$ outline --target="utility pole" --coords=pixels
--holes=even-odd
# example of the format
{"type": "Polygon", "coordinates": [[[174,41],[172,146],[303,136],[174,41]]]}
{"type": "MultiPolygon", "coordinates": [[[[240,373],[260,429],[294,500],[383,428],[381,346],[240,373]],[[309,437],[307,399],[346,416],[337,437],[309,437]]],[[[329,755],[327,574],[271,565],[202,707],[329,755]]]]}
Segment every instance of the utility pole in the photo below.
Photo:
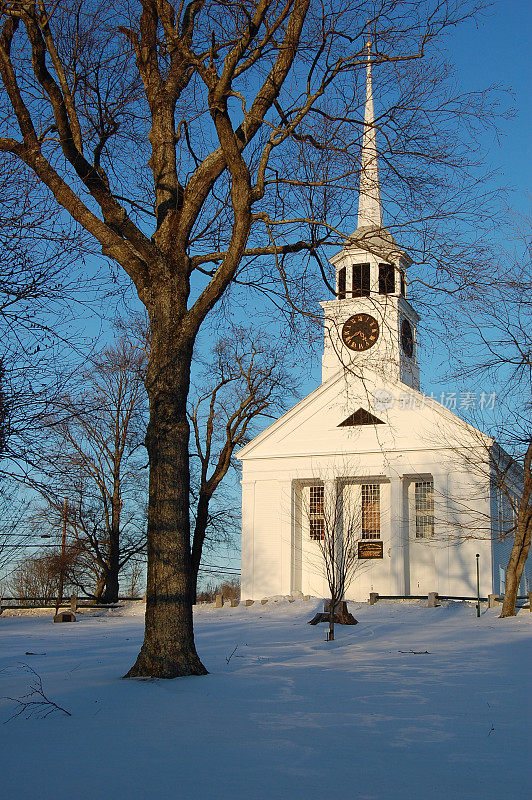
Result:
{"type": "Polygon", "coordinates": [[[58,614],[58,610],[63,601],[64,575],[66,540],[67,514],[68,508],[68,501],[65,497],[64,503],[62,525],[62,539],[60,559],[59,581],[58,594],[56,600],[55,613],[58,614]]]}

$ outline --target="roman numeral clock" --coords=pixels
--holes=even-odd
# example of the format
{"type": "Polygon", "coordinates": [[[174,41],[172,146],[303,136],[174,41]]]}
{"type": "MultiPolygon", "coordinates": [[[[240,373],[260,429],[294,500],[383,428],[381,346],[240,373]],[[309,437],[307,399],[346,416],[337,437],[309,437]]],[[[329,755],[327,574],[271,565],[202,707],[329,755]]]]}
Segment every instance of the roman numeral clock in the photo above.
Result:
{"type": "Polygon", "coordinates": [[[371,348],[377,341],[379,337],[379,325],[376,319],[371,315],[364,313],[358,313],[348,318],[342,328],[342,340],[347,347],[356,352],[362,352],[371,348]]]}

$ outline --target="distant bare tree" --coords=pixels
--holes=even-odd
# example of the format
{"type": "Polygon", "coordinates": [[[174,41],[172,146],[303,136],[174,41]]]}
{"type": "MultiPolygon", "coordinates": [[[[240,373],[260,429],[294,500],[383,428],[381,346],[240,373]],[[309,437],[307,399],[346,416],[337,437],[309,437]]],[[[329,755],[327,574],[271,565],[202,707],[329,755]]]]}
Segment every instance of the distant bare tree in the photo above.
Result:
{"type": "Polygon", "coordinates": [[[132,557],[123,570],[121,578],[122,594],[132,597],[136,597],[143,593],[145,580],[145,561],[132,557]]]}
{"type": "Polygon", "coordinates": [[[217,594],[222,594],[224,598],[237,600],[240,599],[240,583],[238,579],[234,578],[229,580],[218,582],[220,583],[209,582],[197,595],[197,602],[214,602],[217,594]]]}
{"type": "Polygon", "coordinates": [[[240,327],[234,327],[220,339],[212,350],[212,358],[204,361],[202,370],[192,385],[189,416],[193,437],[191,473],[191,488],[193,507],[192,566],[194,573],[194,593],[197,591],[197,579],[206,538],[214,534],[218,542],[223,536],[223,527],[232,527],[231,512],[218,502],[213,510],[212,501],[220,496],[219,488],[233,462],[233,453],[257,433],[257,424],[277,417],[295,391],[298,381],[291,369],[289,350],[286,343],[272,344],[264,330],[240,327]]]}
{"type": "MultiPolygon", "coordinates": [[[[55,552],[42,551],[27,558],[16,567],[7,583],[7,589],[13,597],[21,598],[27,605],[39,606],[42,602],[48,603],[55,599],[59,588],[61,572],[61,556],[59,551],[55,552]]],[[[71,571],[78,554],[76,548],[70,548],[66,553],[63,562],[65,570],[71,571]]]]}
{"type": "Polygon", "coordinates": [[[515,616],[517,599],[531,545],[532,527],[532,298],[532,249],[530,239],[530,219],[517,225],[507,222],[511,236],[488,266],[491,278],[479,294],[478,287],[472,286],[463,302],[456,305],[450,323],[460,330],[461,345],[450,349],[453,378],[459,381],[466,394],[476,398],[470,410],[462,410],[462,415],[476,427],[460,435],[459,430],[447,430],[444,423],[440,430],[440,444],[456,449],[456,464],[460,463],[473,479],[478,478],[484,500],[489,499],[486,492],[491,492],[491,503],[484,503],[484,514],[477,507],[477,497],[470,495],[452,498],[468,523],[457,530],[450,522],[450,538],[491,538],[497,543],[511,545],[504,580],[502,617],[515,616]],[[479,385],[489,391],[474,391],[479,385]],[[513,254],[507,251],[510,246],[514,247],[513,254]]]}
{"type": "Polygon", "coordinates": [[[106,347],[86,370],[75,389],[57,400],[53,411],[46,420],[47,435],[38,461],[41,472],[46,472],[46,478],[35,480],[34,485],[47,502],[42,517],[51,529],[60,530],[64,499],[68,500],[67,509],[68,537],[84,554],[82,574],[71,573],[71,579],[85,591],[105,603],[118,600],[120,572],[132,557],[144,552],[146,532],[146,458],[143,444],[146,421],[146,402],[143,381],[145,373],[145,353],[122,337],[116,345],[106,347]],[[87,577],[95,581],[92,586],[86,584],[87,577]]]}
{"type": "Polygon", "coordinates": [[[492,434],[508,451],[514,459],[502,458],[495,463],[495,479],[510,516],[505,522],[507,536],[512,536],[513,544],[506,572],[502,617],[515,616],[518,591],[525,565],[530,552],[532,533],[532,299],[530,288],[532,284],[532,246],[530,240],[530,219],[518,225],[518,241],[524,244],[511,256],[506,252],[501,253],[498,263],[491,264],[492,282],[482,297],[473,297],[466,309],[468,324],[466,331],[468,344],[467,353],[461,360],[459,372],[463,378],[483,377],[498,389],[498,406],[491,422],[492,434]],[[520,473],[517,482],[515,478],[516,470],[520,473]]]}

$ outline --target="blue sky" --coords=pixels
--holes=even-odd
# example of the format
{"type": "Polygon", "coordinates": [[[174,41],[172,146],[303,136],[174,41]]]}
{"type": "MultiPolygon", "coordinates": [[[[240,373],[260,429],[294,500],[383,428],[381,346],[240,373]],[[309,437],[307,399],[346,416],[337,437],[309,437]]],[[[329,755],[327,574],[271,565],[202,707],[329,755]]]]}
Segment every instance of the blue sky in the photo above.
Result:
{"type": "Polygon", "coordinates": [[[448,46],[460,86],[466,91],[482,90],[490,85],[498,84],[512,91],[512,105],[515,110],[515,117],[503,123],[503,134],[500,142],[486,140],[492,161],[501,168],[501,184],[506,184],[514,188],[513,204],[518,212],[529,213],[532,194],[532,61],[530,57],[532,42],[532,3],[528,0],[498,0],[476,23],[468,22],[459,27],[449,39],[448,46]]]}

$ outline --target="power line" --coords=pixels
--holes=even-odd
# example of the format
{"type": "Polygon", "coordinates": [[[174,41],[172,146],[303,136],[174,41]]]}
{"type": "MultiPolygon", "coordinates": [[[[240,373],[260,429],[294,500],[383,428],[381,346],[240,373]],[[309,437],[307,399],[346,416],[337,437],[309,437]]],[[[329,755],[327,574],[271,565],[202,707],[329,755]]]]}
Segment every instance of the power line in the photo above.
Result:
{"type": "Polygon", "coordinates": [[[199,572],[202,574],[225,575],[236,577],[240,576],[240,572],[234,572],[223,570],[205,570],[200,568],[199,572]]]}
{"type": "Polygon", "coordinates": [[[236,570],[240,571],[240,568],[238,566],[226,565],[215,565],[204,562],[201,562],[200,567],[208,567],[213,568],[215,569],[219,567],[223,569],[236,570]]]}

